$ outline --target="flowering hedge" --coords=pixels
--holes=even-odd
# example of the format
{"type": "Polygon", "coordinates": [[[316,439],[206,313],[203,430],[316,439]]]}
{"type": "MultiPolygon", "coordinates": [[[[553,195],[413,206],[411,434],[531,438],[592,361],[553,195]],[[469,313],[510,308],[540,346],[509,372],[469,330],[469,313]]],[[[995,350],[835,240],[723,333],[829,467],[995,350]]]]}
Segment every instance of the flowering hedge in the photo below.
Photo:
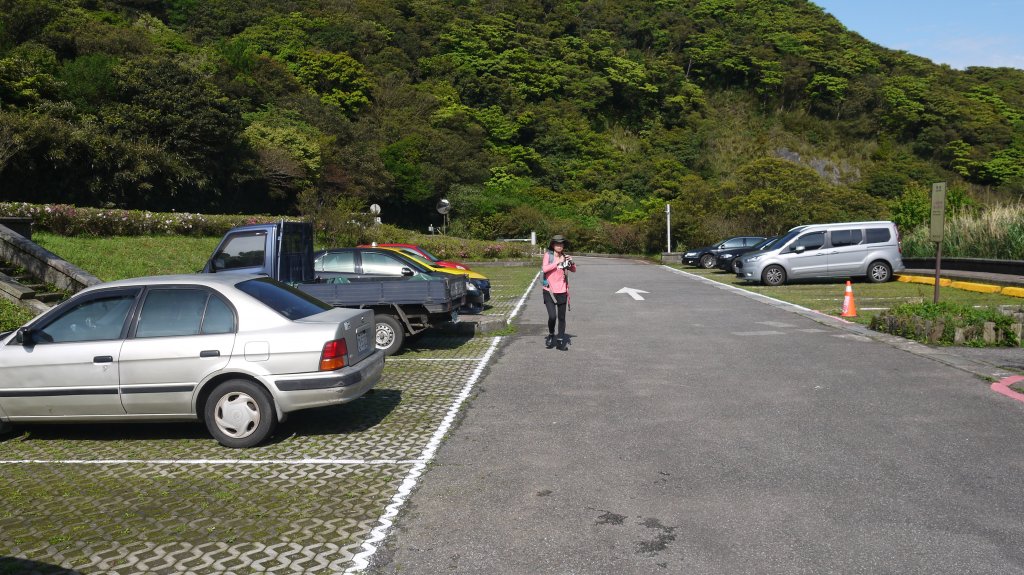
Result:
{"type": "Polygon", "coordinates": [[[184,235],[205,237],[220,236],[234,226],[277,221],[282,218],[265,215],[212,215],[172,212],[154,212],[135,210],[86,208],[63,204],[43,205],[16,202],[10,203],[0,202],[0,217],[28,217],[32,219],[34,229],[70,236],[101,236],[184,235]]]}
{"type": "MultiPolygon", "coordinates": [[[[281,221],[281,216],[257,215],[216,215],[170,212],[154,212],[135,210],[85,208],[62,204],[44,205],[14,202],[0,202],[0,217],[27,217],[33,219],[33,229],[65,236],[90,236],[95,237],[165,235],[182,235],[202,237],[219,237],[235,226],[281,221]]],[[[326,247],[342,247],[353,242],[361,244],[393,242],[418,244],[442,259],[465,260],[497,260],[529,258],[538,253],[540,247],[521,242],[498,242],[466,239],[449,236],[423,234],[390,225],[373,225],[369,226],[354,226],[349,239],[320,237],[318,241],[326,247]]]]}
{"type": "Polygon", "coordinates": [[[382,243],[405,243],[419,245],[437,257],[447,260],[511,260],[529,258],[539,254],[540,246],[531,245],[527,242],[501,242],[469,239],[437,234],[424,234],[385,224],[367,227],[359,243],[368,244],[373,242],[382,243]]]}

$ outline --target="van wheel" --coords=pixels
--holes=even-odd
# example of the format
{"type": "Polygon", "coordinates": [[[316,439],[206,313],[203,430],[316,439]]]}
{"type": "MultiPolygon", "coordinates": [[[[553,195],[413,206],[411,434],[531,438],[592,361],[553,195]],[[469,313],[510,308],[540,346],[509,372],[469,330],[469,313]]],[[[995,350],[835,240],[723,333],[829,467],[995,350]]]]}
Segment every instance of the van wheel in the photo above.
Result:
{"type": "Polygon", "coordinates": [[[776,286],[783,285],[786,281],[786,273],[784,268],[778,265],[773,264],[765,268],[762,273],[762,283],[767,286],[776,286]]]}
{"type": "Polygon", "coordinates": [[[276,417],[272,399],[268,393],[262,386],[244,379],[237,379],[227,381],[217,386],[207,399],[204,408],[204,420],[211,435],[222,445],[232,448],[245,448],[254,446],[260,443],[270,435],[276,424],[276,417]]]}
{"type": "Polygon", "coordinates": [[[386,356],[394,355],[402,346],[404,341],[404,329],[399,320],[392,316],[387,314],[375,315],[376,333],[375,337],[377,349],[383,350],[386,356]]]}
{"type": "Polygon", "coordinates": [[[868,271],[867,280],[872,283],[883,283],[891,280],[892,276],[892,271],[891,267],[887,262],[879,260],[874,262],[869,266],[868,271]]]}
{"type": "Polygon", "coordinates": [[[716,259],[712,254],[704,254],[700,259],[700,265],[705,269],[711,269],[715,267],[716,259]]]}

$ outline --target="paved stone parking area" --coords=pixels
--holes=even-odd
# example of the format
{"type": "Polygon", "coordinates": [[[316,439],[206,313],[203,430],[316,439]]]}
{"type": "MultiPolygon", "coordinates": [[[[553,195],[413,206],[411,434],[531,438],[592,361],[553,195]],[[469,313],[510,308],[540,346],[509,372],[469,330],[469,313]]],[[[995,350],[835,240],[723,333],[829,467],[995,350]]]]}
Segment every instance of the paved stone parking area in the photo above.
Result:
{"type": "MultiPolygon", "coordinates": [[[[246,451],[223,448],[208,436],[200,423],[30,426],[0,442],[0,573],[160,574],[331,573],[357,572],[364,568],[452,423],[501,342],[502,336],[457,336],[426,332],[386,362],[384,377],[374,393],[347,405],[302,412],[280,425],[270,443],[246,451]]],[[[489,314],[514,315],[534,274],[534,269],[488,270],[493,283],[489,314]]]]}

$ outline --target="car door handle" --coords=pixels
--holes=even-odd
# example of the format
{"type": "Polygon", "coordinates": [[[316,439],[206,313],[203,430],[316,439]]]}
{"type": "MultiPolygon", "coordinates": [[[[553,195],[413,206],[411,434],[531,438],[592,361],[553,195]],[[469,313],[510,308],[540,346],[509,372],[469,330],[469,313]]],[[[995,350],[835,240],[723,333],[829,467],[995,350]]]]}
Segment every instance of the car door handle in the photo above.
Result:
{"type": "Polygon", "coordinates": [[[220,357],[220,350],[204,350],[200,352],[200,358],[211,357],[220,357]]]}
{"type": "Polygon", "coordinates": [[[106,356],[96,356],[92,359],[94,363],[113,363],[113,357],[108,355],[106,356]]]}

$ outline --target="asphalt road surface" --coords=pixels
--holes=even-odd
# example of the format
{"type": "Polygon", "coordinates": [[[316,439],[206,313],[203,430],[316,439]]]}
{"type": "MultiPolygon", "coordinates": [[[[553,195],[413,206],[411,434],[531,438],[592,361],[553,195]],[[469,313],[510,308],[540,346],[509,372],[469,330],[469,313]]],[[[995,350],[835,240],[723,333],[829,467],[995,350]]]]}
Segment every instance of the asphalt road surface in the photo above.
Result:
{"type": "Polygon", "coordinates": [[[519,315],[519,333],[508,340],[482,380],[462,420],[444,444],[368,569],[377,574],[816,574],[835,573],[1024,574],[1024,404],[992,392],[986,382],[959,369],[655,265],[615,259],[577,258],[580,270],[572,277],[569,351],[545,350],[546,315],[537,286],[519,315]],[[619,291],[623,286],[646,291],[641,301],[619,291]]]}

